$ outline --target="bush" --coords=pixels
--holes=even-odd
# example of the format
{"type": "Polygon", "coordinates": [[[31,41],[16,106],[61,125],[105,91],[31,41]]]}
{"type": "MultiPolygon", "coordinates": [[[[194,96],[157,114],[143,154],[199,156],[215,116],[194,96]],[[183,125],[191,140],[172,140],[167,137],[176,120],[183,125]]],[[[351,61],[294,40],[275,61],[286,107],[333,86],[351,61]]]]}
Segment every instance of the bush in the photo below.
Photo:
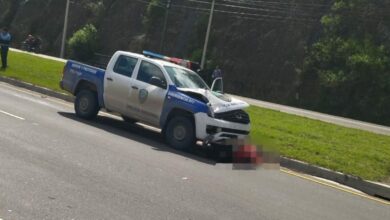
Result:
{"type": "Polygon", "coordinates": [[[70,57],[73,59],[81,61],[86,61],[90,60],[93,56],[97,49],[97,41],[98,43],[97,34],[97,30],[94,25],[90,24],[87,24],[82,28],[74,33],[72,37],[69,39],[68,44],[69,49],[70,53],[70,57]]]}

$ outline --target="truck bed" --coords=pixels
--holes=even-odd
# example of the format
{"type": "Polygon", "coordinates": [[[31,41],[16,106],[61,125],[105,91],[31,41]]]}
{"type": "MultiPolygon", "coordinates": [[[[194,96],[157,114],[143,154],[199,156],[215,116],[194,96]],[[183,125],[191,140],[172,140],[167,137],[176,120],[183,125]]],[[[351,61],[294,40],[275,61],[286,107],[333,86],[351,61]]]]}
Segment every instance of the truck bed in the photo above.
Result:
{"type": "Polygon", "coordinates": [[[95,86],[100,106],[104,107],[103,95],[104,91],[104,78],[106,70],[78,62],[77,61],[69,60],[64,67],[63,78],[60,84],[61,88],[75,95],[78,91],[78,86],[84,83],[89,83],[95,86]]]}

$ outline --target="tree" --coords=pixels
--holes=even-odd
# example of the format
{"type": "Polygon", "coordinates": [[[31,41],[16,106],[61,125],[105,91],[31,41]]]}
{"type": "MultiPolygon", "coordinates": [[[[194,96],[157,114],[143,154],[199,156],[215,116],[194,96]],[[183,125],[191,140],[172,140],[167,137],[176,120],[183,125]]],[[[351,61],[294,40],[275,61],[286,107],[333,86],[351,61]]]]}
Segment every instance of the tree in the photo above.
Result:
{"type": "Polygon", "coordinates": [[[300,76],[301,82],[300,88],[301,100],[301,105],[317,110],[349,117],[390,125],[390,17],[386,10],[390,9],[390,2],[375,0],[336,0],[329,14],[322,17],[323,32],[321,38],[307,49],[307,56],[305,60],[303,70],[300,76]]]}
{"type": "Polygon", "coordinates": [[[90,24],[87,24],[82,28],[74,33],[72,37],[69,39],[68,44],[71,56],[71,58],[81,61],[89,61],[93,56],[97,49],[98,40],[97,37],[97,30],[94,25],[90,24]]]}

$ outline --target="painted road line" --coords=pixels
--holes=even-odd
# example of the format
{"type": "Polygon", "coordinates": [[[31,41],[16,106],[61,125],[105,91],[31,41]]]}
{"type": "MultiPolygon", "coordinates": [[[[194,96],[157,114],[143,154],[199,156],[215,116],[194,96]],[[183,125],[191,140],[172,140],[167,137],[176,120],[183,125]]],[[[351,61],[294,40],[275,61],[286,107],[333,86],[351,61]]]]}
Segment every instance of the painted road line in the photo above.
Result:
{"type": "Polygon", "coordinates": [[[23,118],[10,113],[6,112],[2,110],[0,110],[0,113],[10,116],[16,118],[20,120],[26,120],[23,118]]]}
{"type": "Polygon", "coordinates": [[[281,172],[294,176],[307,180],[314,182],[318,184],[333,188],[341,191],[361,197],[367,199],[383,204],[388,205],[390,205],[390,202],[371,196],[368,195],[357,191],[353,189],[349,189],[346,187],[338,186],[334,184],[332,184],[327,181],[322,181],[319,179],[308,175],[302,174],[286,169],[282,168],[281,171],[281,172]]]}

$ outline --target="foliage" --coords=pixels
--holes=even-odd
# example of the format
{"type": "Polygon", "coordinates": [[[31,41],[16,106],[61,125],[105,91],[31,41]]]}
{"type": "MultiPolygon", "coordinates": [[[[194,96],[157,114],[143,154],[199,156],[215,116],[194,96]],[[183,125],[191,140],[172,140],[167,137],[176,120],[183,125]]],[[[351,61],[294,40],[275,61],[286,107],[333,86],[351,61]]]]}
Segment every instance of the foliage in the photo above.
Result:
{"type": "Polygon", "coordinates": [[[85,21],[85,23],[91,23],[95,25],[97,27],[99,27],[100,23],[105,19],[105,11],[107,10],[106,5],[105,5],[103,0],[92,0],[94,1],[88,0],[81,0],[79,4],[82,5],[85,10],[85,15],[87,18],[85,21]]]}
{"type": "Polygon", "coordinates": [[[97,49],[98,40],[97,37],[97,30],[94,25],[90,24],[87,24],[82,28],[74,33],[72,37],[69,39],[68,44],[71,58],[74,59],[81,61],[86,61],[90,60],[92,56],[93,56],[97,49]]]}
{"type": "Polygon", "coordinates": [[[336,0],[330,13],[322,18],[323,32],[322,37],[308,49],[308,55],[305,60],[301,80],[300,92],[302,97],[301,104],[322,111],[379,123],[390,125],[390,21],[390,17],[386,11],[390,6],[390,2],[366,0],[336,0]]]}
{"type": "Polygon", "coordinates": [[[164,8],[162,0],[151,0],[148,6],[146,11],[146,15],[143,20],[143,24],[146,32],[148,32],[151,27],[156,25],[157,24],[161,23],[163,17],[165,13],[165,8],[164,8]]]}

